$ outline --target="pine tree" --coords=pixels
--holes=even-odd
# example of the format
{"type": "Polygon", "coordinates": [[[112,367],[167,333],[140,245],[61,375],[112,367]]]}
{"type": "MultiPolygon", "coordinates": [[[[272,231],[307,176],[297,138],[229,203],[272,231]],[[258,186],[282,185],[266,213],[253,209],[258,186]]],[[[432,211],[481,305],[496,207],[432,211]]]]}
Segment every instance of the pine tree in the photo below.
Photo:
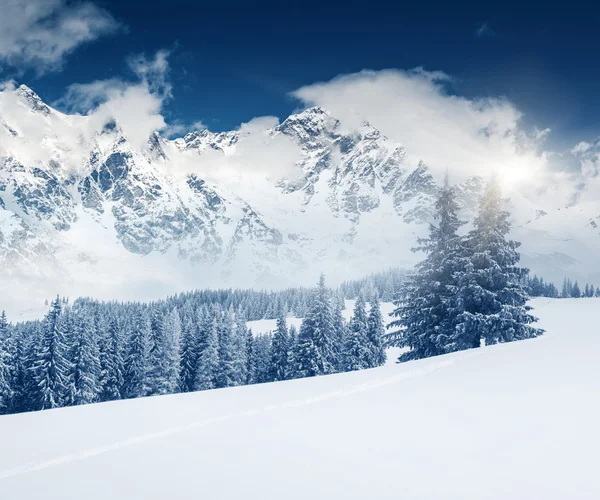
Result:
{"type": "Polygon", "coordinates": [[[581,291],[579,285],[577,281],[576,280],[572,287],[570,296],[573,298],[580,298],[581,296],[581,291]]]}
{"type": "Polygon", "coordinates": [[[478,214],[468,238],[470,256],[468,266],[461,274],[460,289],[458,293],[465,307],[465,311],[452,339],[446,350],[450,351],[480,346],[483,339],[486,345],[530,338],[540,335],[544,332],[529,325],[537,320],[529,312],[532,308],[526,304],[528,298],[521,283],[529,270],[518,267],[520,256],[517,250],[520,244],[507,238],[510,228],[509,213],[503,209],[503,201],[498,183],[494,178],[488,185],[480,205],[478,214]]]}
{"type": "Polygon", "coordinates": [[[354,311],[348,329],[344,354],[344,363],[343,367],[344,371],[349,371],[365,369],[370,367],[370,360],[372,352],[369,345],[368,334],[367,315],[365,307],[365,302],[362,293],[360,293],[355,303],[354,311]]]}
{"type": "Polygon", "coordinates": [[[14,370],[13,375],[12,387],[15,392],[11,407],[11,412],[15,412],[34,411],[39,409],[40,396],[37,378],[36,364],[38,357],[38,347],[42,342],[45,322],[34,322],[30,327],[22,325],[21,328],[16,328],[13,337],[14,343],[12,344],[13,352],[13,366],[14,370]]]}
{"type": "Polygon", "coordinates": [[[464,348],[460,339],[455,338],[456,327],[463,310],[457,294],[458,277],[457,272],[465,268],[467,255],[464,239],[458,232],[463,223],[458,218],[458,206],[454,189],[449,185],[448,177],[439,193],[435,205],[434,224],[430,224],[428,239],[419,239],[419,246],[413,250],[426,253],[425,259],[417,265],[414,272],[409,275],[394,303],[396,308],[391,314],[396,318],[387,328],[397,329],[387,334],[385,340],[387,345],[411,349],[400,356],[399,361],[405,361],[439,355],[449,351],[464,348]]]}
{"type": "Polygon", "coordinates": [[[375,292],[370,302],[370,309],[367,321],[367,337],[369,344],[370,353],[369,362],[369,367],[375,367],[384,365],[386,361],[386,353],[383,344],[383,338],[385,334],[385,330],[382,318],[378,294],[375,292]]]}
{"type": "Polygon", "coordinates": [[[235,366],[234,362],[235,360],[235,342],[233,328],[233,311],[229,310],[221,313],[219,309],[219,314],[223,314],[219,327],[219,364],[217,382],[217,387],[231,387],[236,385],[235,366]]]}
{"type": "Polygon", "coordinates": [[[168,394],[169,389],[166,378],[167,364],[167,342],[164,318],[164,311],[156,307],[151,317],[150,326],[149,353],[145,381],[144,395],[161,395],[168,394]]]}
{"type": "Polygon", "coordinates": [[[180,385],[181,357],[181,340],[182,328],[180,316],[176,308],[172,308],[166,317],[164,324],[164,336],[165,342],[164,346],[163,361],[164,370],[163,379],[163,384],[164,394],[172,394],[178,392],[180,385]]]}
{"type": "Polygon", "coordinates": [[[285,313],[282,309],[277,320],[275,332],[272,339],[270,377],[271,381],[281,381],[286,379],[288,371],[289,341],[288,332],[285,313]]]}
{"type": "Polygon", "coordinates": [[[252,352],[253,362],[252,362],[254,371],[253,378],[253,383],[266,383],[272,381],[270,376],[271,356],[271,337],[268,335],[260,335],[254,339],[252,352]]]}
{"type": "Polygon", "coordinates": [[[151,324],[147,311],[140,307],[135,316],[131,326],[132,331],[129,340],[128,347],[128,351],[125,362],[125,372],[123,390],[123,396],[126,398],[136,398],[144,396],[147,392],[147,377],[149,368],[148,364],[150,352],[151,324]]]}
{"type": "Polygon", "coordinates": [[[122,353],[122,344],[120,327],[116,318],[111,318],[110,321],[104,315],[100,315],[98,322],[98,329],[100,353],[100,371],[99,382],[100,388],[99,401],[111,401],[121,399],[124,381],[123,377],[124,365],[122,353]]]}
{"type": "Polygon", "coordinates": [[[98,348],[96,341],[96,334],[93,314],[92,315],[86,311],[78,314],[70,323],[74,335],[72,348],[70,381],[74,390],[70,404],[77,405],[89,404],[97,401],[100,393],[99,379],[100,373],[100,364],[98,348]]]}
{"type": "Polygon", "coordinates": [[[10,347],[11,339],[9,333],[9,325],[4,310],[0,316],[0,414],[8,413],[11,408],[14,392],[12,386],[13,358],[12,360],[10,347]]]}
{"type": "Polygon", "coordinates": [[[218,378],[220,365],[219,360],[219,330],[221,319],[216,313],[212,319],[212,323],[211,327],[208,331],[202,350],[199,355],[198,366],[196,372],[196,376],[194,386],[194,390],[208,390],[218,387],[218,378]]]}
{"type": "Polygon", "coordinates": [[[247,377],[246,384],[252,384],[256,383],[256,368],[254,350],[254,336],[251,329],[247,329],[246,339],[247,377]]]}
{"type": "Polygon", "coordinates": [[[34,378],[38,391],[38,399],[35,405],[36,409],[48,409],[60,407],[67,389],[69,366],[67,359],[67,348],[65,344],[63,325],[61,321],[62,308],[59,296],[50,305],[50,310],[46,316],[44,322],[41,343],[35,354],[35,363],[33,367],[34,378]]]}
{"type": "Polygon", "coordinates": [[[301,325],[296,356],[296,363],[295,372],[297,377],[308,377],[333,373],[335,369],[335,354],[333,345],[334,341],[333,322],[329,291],[326,287],[324,275],[321,275],[317,289],[314,293],[309,310],[301,325]]]}
{"type": "Polygon", "coordinates": [[[288,345],[289,343],[288,355],[287,368],[286,379],[292,379],[296,378],[295,368],[296,366],[296,355],[298,344],[298,333],[296,327],[292,324],[289,329],[288,336],[288,345]]]}
{"type": "Polygon", "coordinates": [[[334,305],[333,312],[333,324],[334,340],[333,344],[334,348],[334,360],[335,358],[334,367],[336,372],[340,372],[344,370],[344,355],[347,338],[347,327],[342,313],[343,301],[342,299],[342,305],[338,304],[334,305]]]}
{"type": "Polygon", "coordinates": [[[234,340],[233,352],[234,351],[233,369],[234,385],[244,385],[247,383],[248,375],[248,355],[247,338],[246,315],[240,307],[235,316],[235,327],[233,332],[234,340]]]}

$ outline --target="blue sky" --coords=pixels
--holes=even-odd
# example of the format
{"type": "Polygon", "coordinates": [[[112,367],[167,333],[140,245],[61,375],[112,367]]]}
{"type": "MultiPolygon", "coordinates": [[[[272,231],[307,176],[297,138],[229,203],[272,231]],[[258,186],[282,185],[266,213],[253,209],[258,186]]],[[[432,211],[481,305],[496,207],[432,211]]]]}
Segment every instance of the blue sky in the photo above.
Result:
{"type": "MultiPolygon", "coordinates": [[[[70,84],[91,82],[113,77],[134,78],[126,62],[133,54],[151,54],[162,49],[169,50],[169,77],[173,95],[163,103],[166,120],[190,123],[200,120],[212,130],[230,129],[256,116],[271,115],[283,118],[303,104],[290,97],[290,92],[308,84],[367,69],[424,67],[428,70],[441,70],[452,77],[446,91],[467,97],[506,96],[524,115],[524,121],[553,131],[554,141],[568,148],[580,140],[594,138],[598,132],[597,121],[600,105],[597,89],[598,67],[588,59],[600,49],[600,37],[597,33],[597,15],[592,12],[545,5],[543,10],[503,3],[461,8],[455,4],[419,2],[409,5],[399,2],[271,2],[126,1],[98,0],[94,6],[111,16],[115,26],[65,52],[59,64],[40,73],[39,67],[14,57],[0,66],[0,80],[11,78],[33,87],[46,101],[53,102],[61,98],[70,84]]],[[[64,10],[77,4],[63,0],[44,0],[64,10]]]]}

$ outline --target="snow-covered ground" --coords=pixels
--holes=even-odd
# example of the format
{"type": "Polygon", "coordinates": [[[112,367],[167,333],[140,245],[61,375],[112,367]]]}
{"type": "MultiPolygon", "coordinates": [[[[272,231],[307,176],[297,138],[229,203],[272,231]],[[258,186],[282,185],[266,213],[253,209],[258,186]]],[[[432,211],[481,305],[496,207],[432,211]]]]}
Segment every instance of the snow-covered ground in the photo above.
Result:
{"type": "Polygon", "coordinates": [[[600,499],[600,481],[596,480],[600,442],[600,299],[538,300],[533,301],[547,335],[537,339],[483,348],[425,360],[347,374],[182,395],[167,396],[0,417],[0,498],[9,500],[96,499],[313,499],[501,499],[600,499]]]}
{"type": "MultiPolygon", "coordinates": [[[[251,329],[255,335],[276,331],[276,319],[269,319],[267,320],[261,320],[251,321],[246,324],[251,329]]],[[[382,316],[387,326],[391,319],[389,313],[393,311],[394,307],[392,303],[383,302],[381,305],[382,316]]],[[[353,312],[355,301],[353,300],[346,300],[343,315],[346,320],[349,320],[353,312]]],[[[299,331],[302,320],[301,318],[289,317],[286,319],[288,326],[294,325],[299,331]]]]}

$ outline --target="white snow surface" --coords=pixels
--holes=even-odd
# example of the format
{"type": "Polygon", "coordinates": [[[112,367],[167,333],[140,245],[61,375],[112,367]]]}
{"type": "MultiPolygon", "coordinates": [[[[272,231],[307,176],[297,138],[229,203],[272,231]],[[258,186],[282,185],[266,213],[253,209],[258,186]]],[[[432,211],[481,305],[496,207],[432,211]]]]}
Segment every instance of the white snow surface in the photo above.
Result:
{"type": "Polygon", "coordinates": [[[599,499],[600,483],[597,479],[597,451],[600,447],[599,414],[600,375],[598,321],[600,317],[600,299],[535,299],[533,305],[547,333],[541,338],[472,350],[424,360],[346,374],[181,395],[175,395],[0,417],[0,497],[7,500],[94,499],[342,499],[599,499]]]}

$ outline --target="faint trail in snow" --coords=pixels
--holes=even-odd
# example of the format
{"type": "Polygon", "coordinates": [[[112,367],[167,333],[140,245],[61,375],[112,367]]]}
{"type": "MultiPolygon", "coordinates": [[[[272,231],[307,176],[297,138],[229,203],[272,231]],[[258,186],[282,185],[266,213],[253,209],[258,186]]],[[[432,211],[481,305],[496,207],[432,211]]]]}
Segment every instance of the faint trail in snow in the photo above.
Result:
{"type": "Polygon", "coordinates": [[[282,409],[306,406],[337,398],[343,397],[400,382],[431,373],[452,365],[459,361],[479,354],[481,350],[470,351],[466,354],[428,365],[423,368],[401,373],[397,375],[357,385],[345,390],[336,390],[313,397],[265,406],[261,408],[206,419],[192,423],[134,437],[107,445],[89,449],[55,458],[43,462],[27,464],[0,472],[0,480],[86,459],[126,447],[151,441],[186,432],[186,431],[238,418],[253,416],[282,409]]]}

